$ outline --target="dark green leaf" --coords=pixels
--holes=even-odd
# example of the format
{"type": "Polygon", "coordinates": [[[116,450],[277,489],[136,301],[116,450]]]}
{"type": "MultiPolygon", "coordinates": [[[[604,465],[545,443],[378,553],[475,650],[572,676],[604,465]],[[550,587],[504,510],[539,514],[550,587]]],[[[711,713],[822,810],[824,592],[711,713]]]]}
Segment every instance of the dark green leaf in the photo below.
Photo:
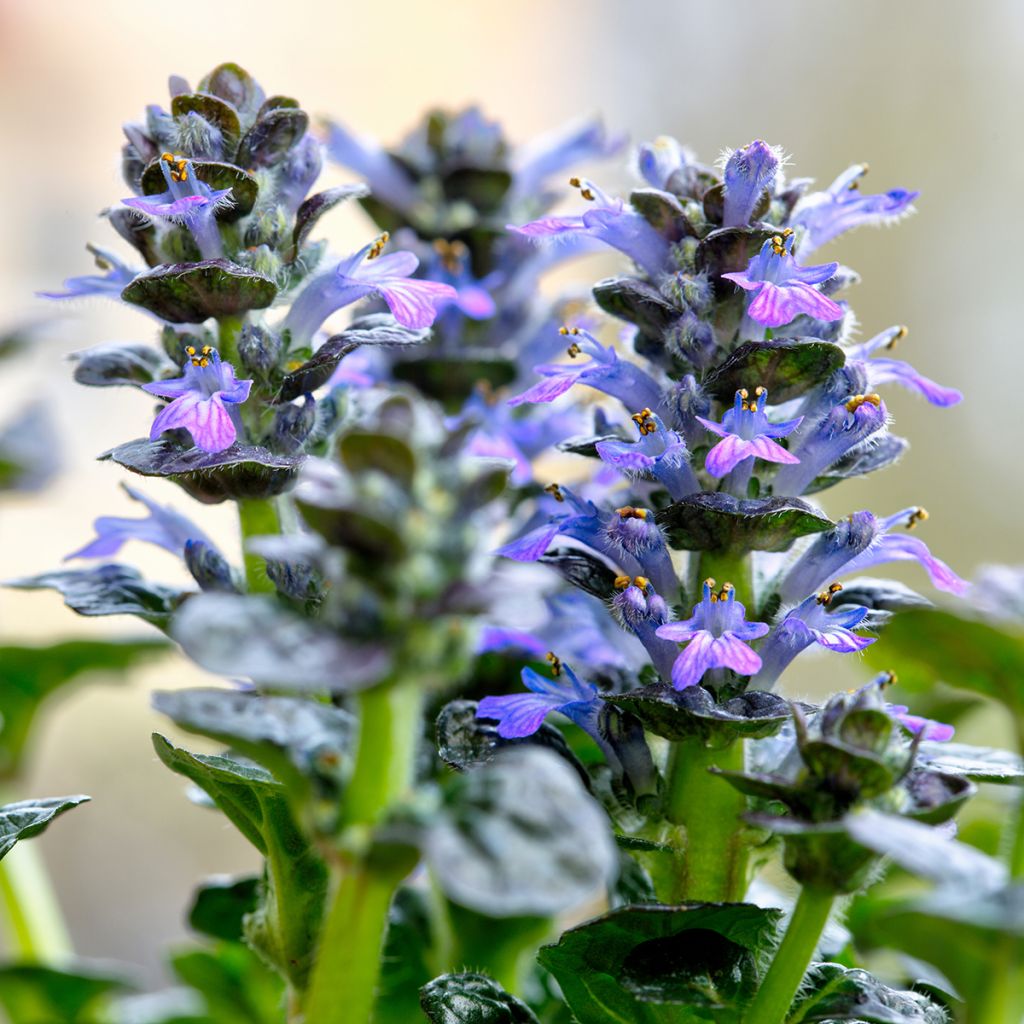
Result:
{"type": "Polygon", "coordinates": [[[888,434],[880,438],[857,448],[828,468],[826,472],[814,480],[806,489],[805,494],[817,493],[844,480],[876,471],[887,467],[898,461],[909,447],[909,442],[895,435],[888,434]]]}
{"type": "Polygon", "coordinates": [[[665,531],[672,547],[685,550],[764,551],[778,552],[787,550],[796,539],[833,528],[834,524],[818,510],[797,498],[739,499],[722,492],[691,495],[656,512],[656,519],[665,531]]]}
{"type": "MultiPolygon", "coordinates": [[[[726,273],[745,271],[751,258],[759,252],[764,242],[778,233],[773,229],[727,227],[712,231],[698,245],[696,257],[697,270],[705,271],[715,279],[726,273]]],[[[737,292],[738,288],[730,281],[720,281],[720,285],[726,294],[737,292]]]]}
{"type": "Polygon", "coordinates": [[[423,1012],[432,1024],[538,1024],[537,1019],[528,1006],[502,989],[497,982],[483,974],[463,973],[444,975],[432,981],[421,989],[420,1001],[423,1012]]]}
{"type": "Polygon", "coordinates": [[[702,382],[706,392],[725,404],[731,405],[737,390],[744,388],[751,392],[759,385],[767,388],[770,401],[775,405],[803,395],[844,365],[846,356],[838,345],[811,339],[787,339],[778,341],[748,342],[741,345],[702,382]]]}
{"type": "Polygon", "coordinates": [[[244,167],[268,167],[278,162],[304,135],[309,125],[308,115],[301,109],[286,107],[277,107],[264,112],[242,139],[238,149],[237,162],[244,167]]]}
{"type": "Polygon", "coordinates": [[[394,375],[397,380],[411,384],[428,396],[444,404],[461,406],[479,384],[483,384],[496,391],[516,379],[518,371],[516,365],[509,360],[490,356],[475,356],[467,354],[457,359],[430,356],[405,359],[396,362],[393,368],[394,375]]]}
{"type": "Polygon", "coordinates": [[[235,879],[220,877],[208,880],[196,888],[188,918],[190,927],[201,934],[226,941],[241,942],[243,934],[243,919],[257,909],[261,880],[254,876],[235,879]]]}
{"type": "Polygon", "coordinates": [[[199,81],[198,91],[212,94],[229,103],[243,116],[254,117],[264,101],[264,92],[252,76],[237,64],[228,62],[220,65],[199,81]]]}
{"type": "Polygon", "coordinates": [[[556,977],[579,1024],[605,1024],[610,1020],[642,1024],[659,1024],[697,1019],[681,1010],[679,1003],[693,1010],[715,1011],[714,1021],[736,1020],[729,1010],[751,996],[757,985],[757,956],[770,942],[782,912],[744,904],[692,904],[675,907],[656,905],[626,906],[564,933],[557,944],[541,948],[539,962],[556,977]]]}
{"type": "Polygon", "coordinates": [[[358,689],[379,681],[389,666],[389,655],[383,647],[349,642],[322,626],[293,614],[271,599],[255,596],[239,596],[210,593],[193,598],[174,621],[173,636],[191,657],[208,670],[231,676],[245,676],[256,682],[293,689],[328,690],[332,692],[358,689]]]}
{"type": "Polygon", "coordinates": [[[0,806],[0,859],[6,856],[20,840],[31,838],[42,833],[56,817],[88,800],[88,796],[79,795],[56,798],[38,798],[21,801],[0,806]]]}
{"type": "Polygon", "coordinates": [[[280,1024],[282,1017],[281,1005],[284,994],[281,979],[252,952],[239,943],[221,943],[212,949],[196,949],[174,953],[170,963],[178,978],[202,995],[211,1017],[219,1024],[280,1024]]]}
{"type": "Polygon", "coordinates": [[[609,882],[617,868],[618,857],[605,813],[585,791],[575,771],[553,752],[534,746],[526,746],[504,751],[481,768],[455,777],[447,792],[444,809],[428,832],[425,854],[445,891],[454,902],[499,917],[530,915],[548,916],[577,905],[609,882]]]}
{"type": "Polygon", "coordinates": [[[225,259],[216,259],[198,262],[162,265],[138,276],[121,292],[124,301],[141,306],[165,320],[175,323],[200,323],[211,317],[236,316],[269,306],[277,294],[277,286],[268,278],[225,259]]]}
{"type": "Polygon", "coordinates": [[[430,899],[421,887],[407,885],[399,888],[391,904],[383,953],[380,990],[372,1024],[406,1024],[420,1019],[419,991],[434,975],[432,949],[441,938],[434,934],[433,920],[437,916],[431,912],[430,899]]]}
{"type": "Polygon", "coordinates": [[[553,568],[571,584],[592,595],[605,600],[609,599],[615,592],[614,583],[617,574],[605,561],[581,549],[571,548],[556,548],[548,551],[538,561],[553,568]]]}
{"type": "Polygon", "coordinates": [[[679,319],[683,312],[675,306],[654,286],[634,278],[620,277],[599,281],[593,288],[593,295],[600,308],[612,315],[637,325],[646,333],[658,338],[679,319]]]}
{"type": "Polygon", "coordinates": [[[105,345],[74,354],[69,358],[75,361],[74,378],[78,383],[101,387],[120,385],[139,385],[159,379],[174,369],[172,365],[162,352],[149,345],[139,344],[105,345]]]}
{"type": "Polygon", "coordinates": [[[0,722],[0,778],[10,778],[18,774],[32,725],[41,703],[52,693],[84,673],[102,673],[105,681],[112,681],[142,661],[169,650],[169,645],[160,639],[141,641],[69,641],[45,647],[0,646],[0,722]]]}
{"type": "Polygon", "coordinates": [[[957,743],[927,741],[920,744],[917,753],[917,763],[938,772],[964,776],[976,782],[1011,783],[1024,779],[1024,760],[1017,754],[1003,750],[957,743]]]}
{"type": "Polygon", "coordinates": [[[465,201],[477,210],[487,213],[496,211],[511,186],[512,176],[507,170],[496,168],[485,168],[465,167],[450,172],[444,176],[442,184],[446,198],[452,202],[465,201]]]}
{"type": "Polygon", "coordinates": [[[17,964],[0,967],[0,1002],[12,1024],[87,1024],[102,1019],[99,1015],[109,1002],[111,994],[133,987],[123,976],[112,974],[108,967],[83,963],[69,965],[65,970],[34,964],[17,964]]]}
{"type": "Polygon", "coordinates": [[[82,570],[60,570],[7,582],[8,586],[25,590],[54,589],[62,595],[68,607],[82,615],[93,616],[133,614],[159,627],[164,627],[186,594],[182,591],[147,582],[134,568],[116,564],[105,564],[82,570]]]}
{"type": "Polygon", "coordinates": [[[369,194],[369,188],[362,184],[347,184],[315,194],[304,201],[298,208],[293,235],[292,260],[300,252],[308,236],[317,224],[321,216],[339,204],[351,198],[361,198],[369,194]]]}
{"type": "MultiPolygon", "coordinates": [[[[226,150],[234,152],[241,134],[241,128],[238,111],[228,102],[212,94],[199,92],[191,94],[185,93],[174,96],[171,102],[171,114],[176,118],[185,116],[191,113],[197,114],[218,129],[224,137],[226,150]]],[[[161,186],[156,192],[163,192],[167,187],[161,175],[161,186]]],[[[142,181],[145,188],[145,175],[142,181]]]]}
{"type": "Polygon", "coordinates": [[[684,213],[682,206],[674,196],[661,190],[644,188],[633,191],[630,196],[630,205],[638,212],[665,238],[676,243],[685,235],[695,236],[695,231],[684,213]]]}

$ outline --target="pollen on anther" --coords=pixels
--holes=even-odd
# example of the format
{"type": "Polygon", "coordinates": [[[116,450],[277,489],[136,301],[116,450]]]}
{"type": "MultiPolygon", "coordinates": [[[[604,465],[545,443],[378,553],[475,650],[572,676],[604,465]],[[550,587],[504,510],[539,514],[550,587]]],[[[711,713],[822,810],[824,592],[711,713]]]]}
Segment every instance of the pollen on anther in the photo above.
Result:
{"type": "Polygon", "coordinates": [[[551,483],[544,488],[545,492],[552,496],[557,502],[564,502],[565,498],[558,483],[551,483]]]}
{"type": "Polygon", "coordinates": [[[615,577],[613,585],[614,585],[615,589],[623,590],[629,587],[631,583],[630,577],[627,575],[620,575],[615,577]]]}

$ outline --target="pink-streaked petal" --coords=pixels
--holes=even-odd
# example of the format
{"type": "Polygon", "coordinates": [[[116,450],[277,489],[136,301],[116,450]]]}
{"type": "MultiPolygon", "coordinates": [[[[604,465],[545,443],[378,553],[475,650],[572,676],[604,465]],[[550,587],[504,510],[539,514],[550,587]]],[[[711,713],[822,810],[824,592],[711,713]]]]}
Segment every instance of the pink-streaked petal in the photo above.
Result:
{"type": "Polygon", "coordinates": [[[751,319],[765,326],[773,328],[788,324],[800,313],[804,311],[801,305],[795,298],[792,288],[781,287],[770,282],[761,282],[762,287],[748,307],[747,312],[751,319]]]}
{"type": "Polygon", "coordinates": [[[637,445],[626,442],[614,441],[597,442],[595,447],[598,455],[604,462],[627,472],[642,472],[650,470],[655,462],[653,458],[639,451],[637,445]]]}
{"type": "Polygon", "coordinates": [[[815,318],[829,322],[842,319],[844,315],[843,308],[827,296],[811,286],[800,282],[795,282],[787,287],[799,295],[800,311],[815,318]]]}
{"type": "Polygon", "coordinates": [[[510,224],[506,226],[507,230],[532,238],[542,238],[580,231],[584,229],[583,216],[571,216],[569,217],[549,217],[536,220],[520,226],[510,224]]]}
{"type": "Polygon", "coordinates": [[[157,440],[164,431],[180,428],[189,429],[195,415],[195,408],[201,400],[200,396],[195,392],[189,391],[181,397],[177,398],[159,412],[151,425],[150,440],[157,440]]]}
{"type": "Polygon", "coordinates": [[[493,298],[484,288],[477,286],[466,286],[458,288],[455,303],[461,312],[472,319],[479,320],[489,319],[495,315],[497,307],[493,298]]]}
{"type": "Polygon", "coordinates": [[[729,435],[729,429],[722,424],[699,416],[694,417],[707,429],[718,436],[723,438],[729,435]]]}
{"type": "Polygon", "coordinates": [[[878,358],[866,362],[868,378],[872,386],[887,383],[897,383],[924,396],[930,403],[942,407],[948,407],[959,403],[964,396],[958,389],[945,387],[919,373],[909,364],[903,361],[884,358],[878,358]]]}
{"type": "Polygon", "coordinates": [[[419,266],[419,260],[415,254],[406,250],[399,250],[360,263],[355,271],[348,275],[358,280],[369,282],[375,282],[395,278],[406,278],[411,276],[419,266]]]}
{"type": "Polygon", "coordinates": [[[750,452],[760,459],[766,461],[784,464],[798,464],[800,459],[786,450],[775,441],[766,436],[762,435],[750,442],[750,452]]]}
{"type": "Polygon", "coordinates": [[[893,707],[897,719],[908,731],[915,735],[922,734],[922,739],[938,742],[946,742],[952,739],[955,733],[955,728],[951,725],[922,717],[905,713],[906,709],[901,714],[893,707]]]}
{"type": "Polygon", "coordinates": [[[715,667],[724,667],[729,668],[740,675],[747,676],[755,674],[762,668],[762,658],[732,632],[727,632],[714,640],[711,655],[715,667]]]}
{"type": "Polygon", "coordinates": [[[561,523],[557,522],[548,524],[532,531],[498,549],[497,554],[517,561],[532,562],[541,558],[559,532],[561,523]]]}
{"type": "Polygon", "coordinates": [[[197,447],[209,452],[219,452],[228,448],[236,441],[237,434],[235,426],[219,395],[215,394],[211,398],[198,401],[195,406],[192,424],[186,424],[197,447]]]}
{"type": "Polygon", "coordinates": [[[576,383],[581,371],[572,370],[566,373],[544,378],[526,391],[508,401],[508,406],[516,406],[528,403],[546,403],[554,400],[566,392],[576,383]]]}
{"type": "Polygon", "coordinates": [[[756,291],[760,289],[764,282],[760,280],[755,280],[748,276],[747,272],[734,272],[721,275],[724,279],[729,280],[741,288],[748,291],[756,291]]]}
{"type": "Polygon", "coordinates": [[[882,555],[874,564],[888,560],[917,560],[928,574],[933,584],[937,589],[957,595],[964,595],[969,585],[948,564],[932,555],[926,544],[917,537],[910,536],[886,535],[874,549],[869,549],[866,555],[877,553],[882,555]]]}
{"type": "Polygon", "coordinates": [[[691,640],[697,632],[702,632],[703,628],[699,623],[699,616],[694,616],[689,619],[665,623],[656,629],[656,635],[661,638],[678,642],[685,642],[691,640]]]}
{"type": "Polygon", "coordinates": [[[753,455],[755,442],[744,440],[732,434],[726,436],[720,441],[708,452],[705,463],[705,467],[710,474],[717,478],[723,477],[735,468],[740,462],[753,455]]]}
{"type": "Polygon", "coordinates": [[[141,390],[156,396],[170,398],[178,398],[192,392],[193,387],[186,377],[151,382],[141,386],[141,390]]]}
{"type": "Polygon", "coordinates": [[[437,315],[437,304],[453,301],[456,297],[455,289],[449,285],[436,282],[405,278],[396,278],[377,282],[375,288],[388,306],[398,323],[410,329],[423,329],[431,326],[437,315]]]}
{"type": "Polygon", "coordinates": [[[813,635],[815,642],[829,650],[838,653],[853,653],[861,651],[875,642],[877,638],[860,636],[847,629],[838,626],[833,628],[819,629],[809,628],[809,632],[813,635]]]}
{"type": "Polygon", "coordinates": [[[690,643],[679,653],[672,667],[672,684],[675,689],[682,690],[699,683],[709,668],[715,667],[713,651],[715,640],[706,630],[696,633],[690,643]]]}

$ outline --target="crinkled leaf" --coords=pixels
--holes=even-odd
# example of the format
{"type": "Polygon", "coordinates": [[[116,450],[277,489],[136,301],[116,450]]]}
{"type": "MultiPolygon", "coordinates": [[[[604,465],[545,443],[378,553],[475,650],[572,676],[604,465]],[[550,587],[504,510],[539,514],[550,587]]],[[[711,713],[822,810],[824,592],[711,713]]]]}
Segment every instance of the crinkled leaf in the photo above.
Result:
{"type": "Polygon", "coordinates": [[[816,478],[805,490],[806,494],[817,493],[844,480],[876,471],[885,468],[899,460],[909,447],[909,442],[905,439],[891,434],[887,434],[865,445],[859,446],[828,468],[826,472],[816,478]]]}
{"type": "Polygon", "coordinates": [[[797,538],[831,529],[834,525],[824,514],[798,498],[739,499],[722,492],[691,495],[656,512],[656,520],[665,531],[671,546],[687,550],[786,551],[797,538]]]}
{"type": "Polygon", "coordinates": [[[83,795],[55,798],[38,798],[21,801],[0,806],[0,859],[6,856],[18,841],[31,838],[43,832],[57,816],[91,799],[83,795]]]}
{"type": "Polygon", "coordinates": [[[18,1024],[85,1024],[103,1018],[99,1016],[106,1008],[113,994],[135,986],[122,975],[114,973],[106,964],[71,963],[63,969],[36,964],[12,964],[0,967],[0,1002],[9,1020],[18,1024]]]}
{"type": "Polygon", "coordinates": [[[34,720],[40,706],[50,694],[86,673],[101,673],[105,682],[112,681],[144,660],[167,651],[170,646],[161,639],[134,641],[70,641],[43,647],[0,646],[0,722],[0,778],[10,778],[18,774],[34,720]]]}
{"type": "Polygon", "coordinates": [[[604,279],[593,286],[593,293],[596,303],[607,313],[637,325],[645,333],[659,338],[682,315],[682,311],[665,298],[656,287],[638,279],[626,277],[604,279]]]}
{"type": "Polygon", "coordinates": [[[664,237],[674,242],[687,235],[695,236],[695,232],[690,222],[685,216],[682,206],[674,196],[659,189],[644,188],[635,190],[630,194],[630,205],[638,212],[664,237]]]}
{"type": "Polygon", "coordinates": [[[931,601],[905,585],[893,580],[866,578],[855,578],[844,583],[842,591],[834,595],[830,607],[835,610],[845,605],[854,605],[874,610],[892,612],[935,607],[931,601]]]}
{"type": "Polygon", "coordinates": [[[8,586],[25,590],[54,589],[62,595],[67,606],[81,615],[94,616],[125,614],[135,615],[159,627],[165,626],[172,614],[186,596],[186,592],[146,581],[134,568],[112,563],[82,569],[54,571],[7,582],[8,586]]]}
{"type": "Polygon", "coordinates": [[[299,783],[308,777],[337,776],[352,752],[357,732],[357,721],[348,711],[330,705],[299,698],[260,695],[232,690],[204,688],[156,692],[153,697],[153,706],[185,730],[215,739],[266,767],[283,781],[299,783]]]}
{"type": "MultiPolygon", "coordinates": [[[[212,94],[201,92],[197,93],[183,93],[173,96],[171,103],[171,115],[176,118],[183,117],[191,113],[197,114],[214,126],[223,134],[227,148],[233,151],[241,134],[241,127],[238,111],[228,102],[212,94]]],[[[166,191],[166,186],[161,175],[159,192],[166,191]]]]}
{"type": "Polygon", "coordinates": [[[731,404],[737,390],[744,388],[751,391],[758,386],[765,387],[773,404],[789,401],[804,394],[829,377],[845,364],[845,354],[838,345],[811,339],[787,339],[778,341],[748,342],[741,345],[701,383],[705,391],[723,403],[731,404]]]}
{"type": "Polygon", "coordinates": [[[1018,754],[1004,750],[958,743],[925,741],[919,745],[916,760],[918,764],[946,774],[961,775],[978,782],[1003,783],[1015,783],[1024,778],[1024,760],[1018,754]]]}
{"type": "Polygon", "coordinates": [[[70,358],[75,361],[74,378],[77,383],[100,387],[119,385],[139,385],[157,380],[169,373],[174,367],[162,352],[149,345],[139,344],[105,345],[77,353],[73,353],[70,358]]]}
{"type": "Polygon", "coordinates": [[[269,598],[208,593],[196,597],[185,606],[173,624],[172,635],[192,658],[209,670],[231,676],[246,676],[255,682],[292,689],[342,692],[363,688],[380,680],[389,666],[390,658],[384,647],[348,641],[323,626],[294,614],[269,598]]]}
{"type": "Polygon", "coordinates": [[[258,82],[246,71],[235,63],[228,62],[219,65],[200,80],[196,90],[209,93],[228,102],[245,118],[253,118],[264,102],[264,93],[258,82]]]}
{"type": "Polygon", "coordinates": [[[334,207],[349,199],[363,197],[369,194],[368,187],[360,183],[353,183],[329,189],[309,197],[298,207],[293,235],[292,260],[298,254],[310,233],[324,214],[334,207]]]}
{"type": "Polygon", "coordinates": [[[578,548],[556,548],[550,550],[539,559],[540,563],[551,566],[571,584],[592,595],[602,599],[608,599],[615,593],[614,582],[617,574],[608,564],[596,556],[578,548]]]}
{"type": "Polygon", "coordinates": [[[537,1024],[537,1018],[525,1003],[508,993],[494,980],[483,974],[467,972],[458,974],[447,974],[435,979],[421,989],[420,1002],[423,1013],[432,1024],[537,1024]]]}
{"type": "Polygon", "coordinates": [[[663,684],[656,684],[620,694],[606,697],[607,701],[635,715],[649,732],[674,741],[697,738],[718,747],[736,738],[762,738],[777,733],[791,716],[790,703],[776,694],[750,690],[720,704],[705,687],[694,686],[679,690],[663,684]]]}
{"type": "Polygon", "coordinates": [[[220,877],[209,879],[197,887],[188,916],[188,923],[193,930],[206,936],[227,941],[241,942],[243,934],[243,918],[256,911],[261,889],[261,880],[255,876],[239,878],[220,877]]]}
{"type": "Polygon", "coordinates": [[[741,903],[706,904],[695,903],[679,906],[641,905],[624,907],[565,932],[557,944],[541,948],[539,962],[556,977],[578,1024],[605,1024],[610,1020],[642,1024],[666,1024],[706,1018],[706,1011],[714,1011],[716,1021],[736,1020],[729,1010],[749,998],[757,986],[757,955],[771,943],[781,912],[741,903]]]}
{"type": "Polygon", "coordinates": [[[277,107],[264,112],[246,134],[239,145],[237,162],[244,167],[267,167],[276,163],[302,138],[309,126],[309,116],[301,109],[286,107],[277,107]]]}
{"type": "Polygon", "coordinates": [[[446,894],[456,903],[499,917],[556,914],[579,904],[610,880],[617,867],[618,856],[605,813],[585,791],[576,772],[554,753],[532,745],[504,751],[483,767],[455,777],[447,791],[444,807],[426,836],[426,855],[446,894]]]}
{"type": "MultiPolygon", "coordinates": [[[[759,252],[764,242],[778,233],[773,229],[728,227],[712,231],[698,244],[696,256],[697,270],[705,271],[713,278],[719,278],[725,273],[745,271],[751,258],[759,252]]],[[[728,294],[740,291],[730,280],[716,281],[716,287],[728,294]]]]}
{"type": "Polygon", "coordinates": [[[837,963],[813,963],[804,978],[799,995],[786,1024],[811,1024],[815,1022],[857,1021],[861,1024],[946,1024],[947,1016],[945,1010],[920,993],[894,990],[863,970],[847,968],[837,963]]]}
{"type": "Polygon", "coordinates": [[[223,258],[198,262],[162,265],[137,276],[120,294],[124,301],[141,306],[163,319],[175,323],[200,323],[211,317],[236,316],[269,306],[277,294],[277,286],[268,278],[223,258]]]}

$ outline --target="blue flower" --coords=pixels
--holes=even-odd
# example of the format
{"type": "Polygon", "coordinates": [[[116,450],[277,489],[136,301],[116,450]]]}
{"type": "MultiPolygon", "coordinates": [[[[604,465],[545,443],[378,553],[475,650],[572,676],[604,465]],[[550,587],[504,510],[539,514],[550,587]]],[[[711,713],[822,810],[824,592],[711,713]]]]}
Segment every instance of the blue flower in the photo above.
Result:
{"type": "MultiPolygon", "coordinates": [[[[909,713],[908,706],[887,703],[883,704],[884,710],[912,735],[920,735],[923,741],[946,742],[953,738],[956,730],[952,725],[909,713]]],[[[858,694],[882,692],[897,681],[895,675],[890,672],[882,672],[871,681],[859,689],[858,694]]]]}
{"type": "Polygon", "coordinates": [[[611,601],[613,612],[623,625],[641,641],[659,674],[666,680],[670,679],[678,651],[677,646],[669,640],[659,637],[656,631],[669,619],[669,608],[647,577],[631,577],[624,575],[615,580],[616,592],[611,601]]]}
{"type": "Polygon", "coordinates": [[[788,230],[766,241],[758,255],[751,258],[746,271],[724,274],[721,276],[754,295],[747,308],[747,314],[753,320],[767,327],[774,328],[788,324],[801,314],[825,321],[839,321],[844,315],[843,308],[812,286],[823,283],[836,274],[838,263],[832,263],[808,267],[798,265],[793,256],[793,233],[788,230]]]}
{"type": "Polygon", "coordinates": [[[57,300],[62,300],[90,296],[107,296],[119,300],[122,291],[140,272],[126,264],[112,252],[87,244],[86,249],[93,255],[98,269],[105,273],[67,278],[63,283],[63,291],[41,291],[36,293],[39,297],[57,300]]]}
{"type": "Polygon", "coordinates": [[[770,423],[765,412],[768,394],[764,387],[756,387],[754,401],[748,401],[750,396],[746,388],[736,391],[734,407],[726,412],[721,423],[697,416],[698,421],[707,429],[722,438],[708,453],[705,463],[706,470],[716,478],[723,477],[745,460],[756,458],[776,463],[797,464],[800,460],[773,440],[790,434],[801,424],[803,417],[779,423],[770,423]]]}
{"type": "Polygon", "coordinates": [[[279,183],[276,194],[277,204],[294,216],[321,172],[323,161],[323,146],[313,135],[307,133],[286,155],[281,166],[279,183]]]}
{"type": "Polygon", "coordinates": [[[538,731],[549,712],[560,712],[592,735],[597,732],[597,716],[602,704],[595,686],[578,678],[572,669],[552,658],[557,675],[549,680],[528,667],[520,673],[529,693],[485,697],[478,703],[477,718],[497,720],[499,736],[508,739],[523,738],[538,731]]]}
{"type": "Polygon", "coordinates": [[[154,441],[165,431],[177,428],[188,429],[196,446],[205,451],[218,452],[232,446],[238,434],[237,411],[228,409],[227,405],[236,405],[246,402],[253,380],[236,380],[233,366],[222,362],[217,352],[208,345],[198,351],[189,345],[182,377],[142,385],[142,389],[151,394],[173,400],[158,413],[151,427],[150,438],[154,441]]]}
{"type": "Polygon", "coordinates": [[[608,516],[600,514],[593,502],[579,498],[571,489],[553,484],[546,489],[556,503],[567,507],[552,516],[542,525],[530,530],[524,535],[500,548],[498,554],[517,561],[530,562],[540,560],[557,536],[568,536],[599,550],[607,548],[604,528],[608,516]]]}
{"type": "Polygon", "coordinates": [[[621,151],[626,141],[625,135],[609,136],[601,122],[595,118],[575,122],[553,132],[539,137],[517,149],[512,158],[513,181],[512,198],[526,198],[541,190],[545,181],[553,175],[583,162],[606,159],[621,151]]]}
{"type": "Polygon", "coordinates": [[[875,638],[860,636],[851,631],[868,615],[868,608],[848,605],[832,613],[828,609],[834,595],[842,589],[840,584],[834,583],[817,595],[810,596],[789,612],[772,631],[759,650],[763,664],[753,683],[760,688],[769,689],[793,659],[810,645],[816,644],[836,653],[849,653],[858,652],[875,642],[875,638]]]}
{"type": "Polygon", "coordinates": [[[592,204],[592,208],[579,215],[544,217],[520,226],[509,224],[508,229],[532,239],[558,238],[582,235],[592,237],[624,253],[652,277],[657,277],[671,269],[669,264],[670,246],[668,241],[654,229],[646,219],[618,198],[609,196],[588,179],[571,178],[569,183],[579,190],[582,197],[592,204]]]}
{"type": "Polygon", "coordinates": [[[438,239],[434,243],[435,258],[431,260],[427,270],[427,277],[431,280],[446,283],[454,289],[454,294],[451,298],[438,301],[435,306],[439,312],[452,306],[465,316],[474,320],[485,320],[494,317],[497,311],[496,303],[489,290],[494,283],[493,279],[481,281],[474,277],[469,262],[469,251],[465,243],[457,240],[450,242],[438,239]]]}
{"type": "Polygon", "coordinates": [[[784,601],[797,600],[805,594],[823,587],[826,581],[840,574],[850,575],[887,562],[906,560],[918,561],[928,574],[934,586],[941,590],[959,595],[966,592],[968,584],[945,563],[931,554],[926,544],[917,537],[890,533],[900,524],[910,530],[929,516],[921,507],[911,507],[885,518],[877,518],[869,511],[860,511],[838,523],[834,529],[815,538],[789,571],[780,589],[784,601]]]}
{"type": "Polygon", "coordinates": [[[429,328],[437,315],[439,303],[455,301],[456,290],[448,284],[412,278],[420,262],[413,252],[402,251],[381,255],[389,237],[385,232],[373,242],[308,282],[297,296],[282,326],[291,333],[292,347],[309,343],[320,326],[333,312],[367,296],[380,295],[399,324],[414,329],[429,328]]]}
{"type": "Polygon", "coordinates": [[[874,388],[885,383],[896,383],[923,396],[932,404],[942,407],[948,407],[959,403],[963,396],[959,390],[943,386],[920,374],[909,363],[889,358],[872,358],[875,352],[881,349],[891,349],[908,333],[905,326],[892,327],[861,344],[853,346],[847,350],[846,364],[849,368],[854,364],[862,370],[869,387],[874,388]]]}
{"type": "Polygon", "coordinates": [[[375,198],[404,213],[409,213],[417,204],[418,194],[414,181],[406,170],[377,142],[369,138],[358,136],[337,123],[328,122],[326,146],[329,157],[365,178],[375,198]]]}
{"type": "Polygon", "coordinates": [[[690,465],[688,449],[681,435],[667,428],[661,419],[648,407],[631,416],[640,436],[637,442],[612,440],[597,442],[596,449],[598,456],[606,463],[630,475],[653,477],[663,484],[674,501],[702,490],[690,465]]]}
{"type": "Polygon", "coordinates": [[[658,637],[688,645],[678,654],[671,671],[672,685],[679,690],[698,684],[709,670],[729,668],[741,676],[752,676],[760,670],[762,662],[758,654],[748,645],[748,641],[764,636],[770,630],[767,623],[746,621],[744,606],[736,601],[733,585],[726,583],[720,592],[714,591],[715,581],[707,578],[704,582],[702,601],[694,607],[691,619],[664,624],[655,631],[658,637]]]}
{"type": "Polygon", "coordinates": [[[95,538],[81,548],[65,556],[65,561],[76,558],[105,558],[116,554],[128,540],[140,540],[157,545],[180,557],[184,554],[186,544],[191,541],[201,541],[215,551],[214,546],[200,528],[171,507],[157,504],[132,487],[125,485],[124,489],[132,499],[141,503],[147,508],[149,514],[140,519],[108,516],[99,517],[94,522],[95,538]]]}
{"type": "Polygon", "coordinates": [[[659,136],[651,142],[641,144],[638,149],[637,158],[637,169],[645,181],[658,191],[669,189],[673,175],[691,165],[694,160],[693,154],[675,139],[669,136],[659,136]]]}
{"type": "Polygon", "coordinates": [[[858,190],[859,179],[868,171],[867,165],[859,164],[851,167],[838,177],[827,190],[809,194],[799,201],[789,221],[790,225],[801,233],[801,252],[805,255],[843,233],[861,225],[889,223],[911,212],[913,203],[921,193],[903,189],[894,189],[884,193],[864,196],[858,190]]]}
{"type": "Polygon", "coordinates": [[[605,535],[609,541],[612,554],[620,565],[627,566],[639,565],[641,577],[649,577],[658,593],[675,600],[678,594],[679,586],[669,550],[662,532],[650,510],[627,505],[616,509],[605,523],[605,535]]]}
{"type": "Polygon", "coordinates": [[[746,226],[765,191],[771,194],[774,189],[777,173],[781,163],[780,150],[758,139],[746,146],[732,152],[727,158],[724,169],[724,206],[722,223],[724,227],[746,226]]]}
{"type": "Polygon", "coordinates": [[[574,361],[582,354],[590,355],[590,359],[575,365],[562,363],[538,365],[534,368],[544,379],[509,401],[510,405],[553,401],[579,382],[617,398],[628,408],[636,408],[639,404],[656,409],[662,401],[662,392],[655,380],[633,363],[618,358],[613,347],[605,347],[589,332],[583,329],[561,327],[559,333],[573,338],[567,352],[574,361]]]}
{"type": "Polygon", "coordinates": [[[168,190],[157,195],[134,197],[123,200],[123,204],[148,216],[183,224],[191,233],[204,260],[215,259],[223,256],[223,245],[215,217],[217,211],[231,205],[231,189],[213,190],[198,178],[191,162],[168,153],[161,155],[160,164],[168,190]]]}

